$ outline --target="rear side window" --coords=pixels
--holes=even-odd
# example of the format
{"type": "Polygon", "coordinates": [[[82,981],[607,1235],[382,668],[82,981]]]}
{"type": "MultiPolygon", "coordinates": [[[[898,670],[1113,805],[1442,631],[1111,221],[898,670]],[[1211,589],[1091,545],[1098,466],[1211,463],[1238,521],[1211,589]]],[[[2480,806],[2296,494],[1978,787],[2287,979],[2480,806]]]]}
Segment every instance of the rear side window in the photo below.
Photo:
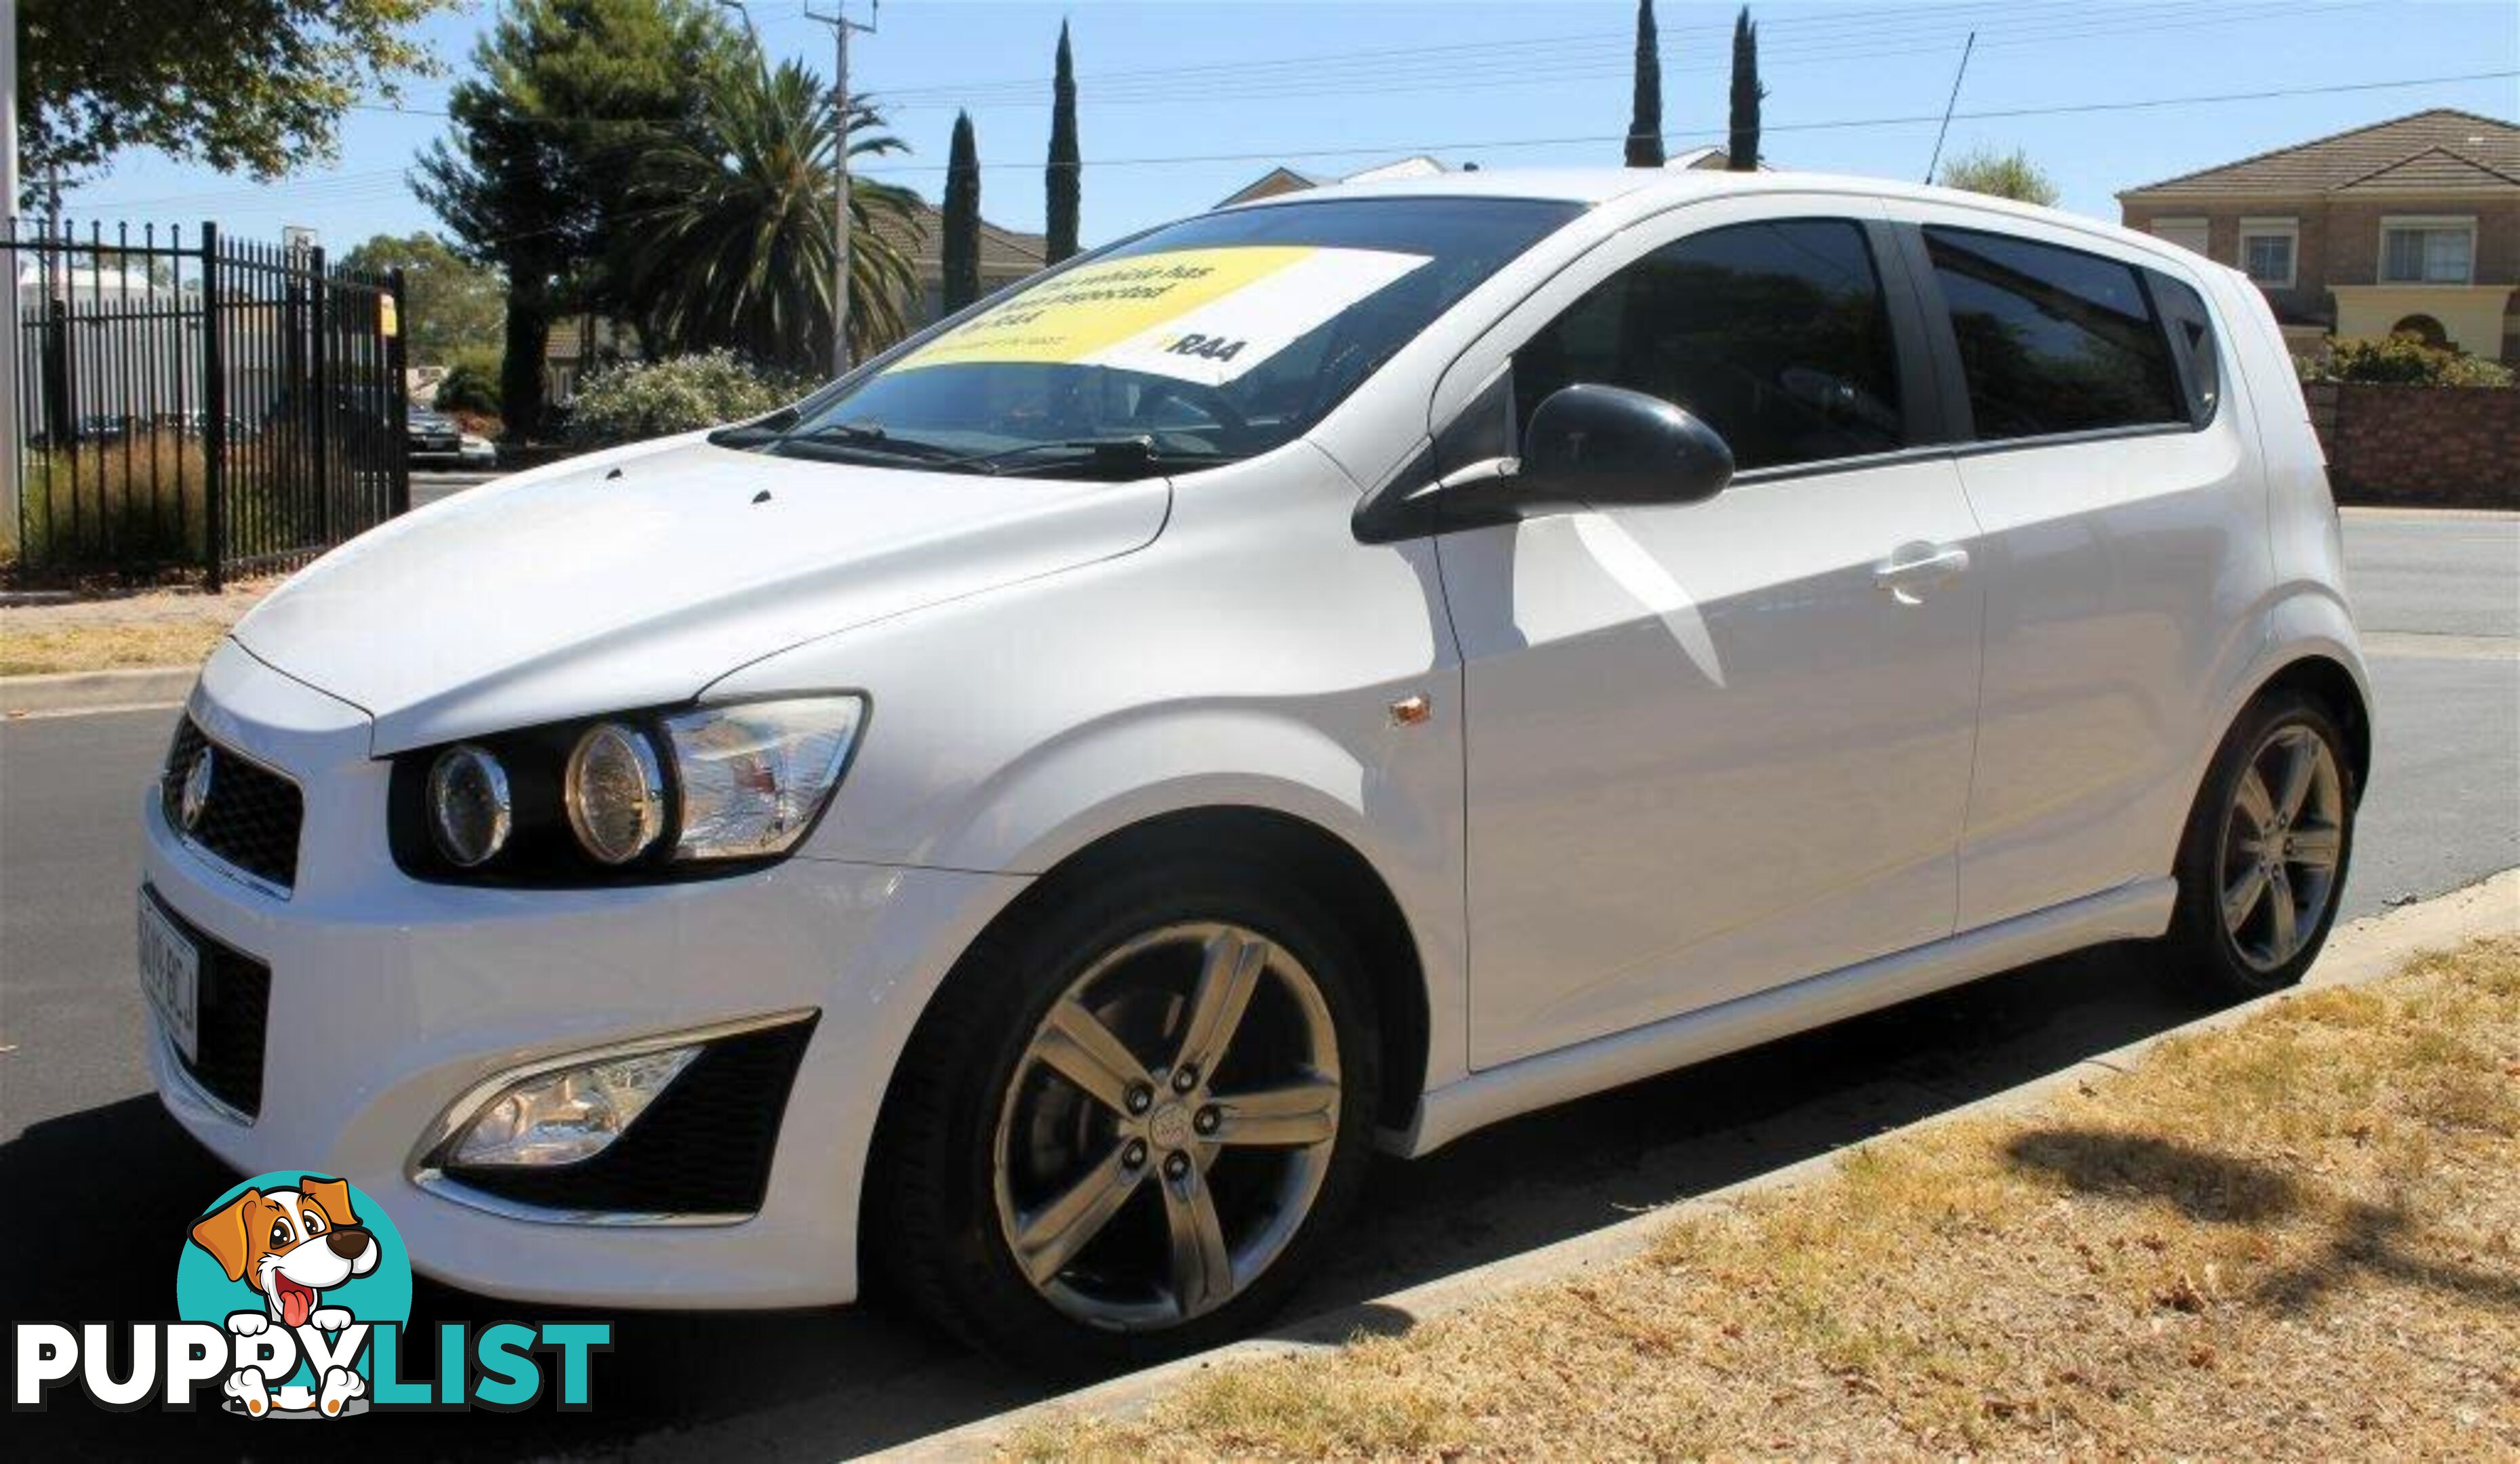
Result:
{"type": "Polygon", "coordinates": [[[1644,392],[1686,407],[1725,437],[1742,470],[1887,452],[1906,445],[1894,346],[1881,282],[1861,225],[1841,219],[1794,219],[1725,227],[1685,238],[1642,258],[1592,289],[1516,353],[1514,369],[1515,403],[1523,422],[1547,394],[1569,383],[1610,384],[1644,392]]]}
{"type": "Polygon", "coordinates": [[[2145,271],[2154,301],[2168,333],[2175,359],[2181,370],[2191,425],[2202,427],[2214,418],[2219,403],[2220,385],[2219,354],[2210,315],[2200,294],[2188,285],[2158,271],[2145,271]]]}
{"type": "Polygon", "coordinates": [[[1925,241],[1957,339],[1978,439],[1995,440],[2187,421],[2190,415],[2169,353],[2169,336],[2153,317],[2136,268],[2111,259],[2003,235],[1928,226],[1925,241]]]}

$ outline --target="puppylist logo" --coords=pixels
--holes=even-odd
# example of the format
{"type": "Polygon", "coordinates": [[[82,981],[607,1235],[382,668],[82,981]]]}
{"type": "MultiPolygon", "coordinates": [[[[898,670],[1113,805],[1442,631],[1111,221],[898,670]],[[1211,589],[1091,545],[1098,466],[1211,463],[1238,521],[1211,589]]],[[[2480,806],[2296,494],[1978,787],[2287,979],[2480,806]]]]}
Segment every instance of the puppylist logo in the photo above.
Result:
{"type": "Polygon", "coordinates": [[[41,1411],[57,1390],[74,1390],[99,1406],[127,1411],[155,1403],[173,1412],[196,1409],[197,1394],[242,1418],[336,1420],[370,1411],[488,1409],[510,1411],[530,1406],[556,1382],[560,1409],[584,1410],[592,1405],[592,1354],[610,1350],[609,1322],[439,1324],[432,1357],[412,1357],[405,1346],[412,1292],[410,1264],[391,1221],[370,1196],[340,1178],[283,1171],[256,1176],[228,1190],[189,1226],[176,1270],[177,1322],[30,1321],[16,1323],[14,1409],[41,1411]],[[434,1362],[435,1377],[409,1375],[434,1362]]]}

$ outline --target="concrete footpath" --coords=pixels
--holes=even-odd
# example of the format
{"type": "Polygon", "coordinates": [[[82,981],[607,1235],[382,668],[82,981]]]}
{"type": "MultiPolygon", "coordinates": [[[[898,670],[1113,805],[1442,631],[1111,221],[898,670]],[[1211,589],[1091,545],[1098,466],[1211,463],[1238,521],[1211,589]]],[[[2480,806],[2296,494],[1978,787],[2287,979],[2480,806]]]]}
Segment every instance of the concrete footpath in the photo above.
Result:
{"type": "Polygon", "coordinates": [[[1128,1419],[1142,1414],[1165,1395],[1201,1372],[1244,1362],[1330,1350],[1363,1331],[1387,1335],[1479,1306],[1509,1290],[1543,1284],[1635,1258],[1670,1223],[1697,1208],[1730,1204],[1749,1194],[1803,1182],[1826,1174],[1853,1152],[1965,1116],[2030,1109],[2062,1087],[2124,1072],[2164,1040],[2229,1026],[2303,991],[2369,982],[2386,975],[2415,954],[2489,936],[2520,934],[2520,869],[2510,869],[2458,891],[2339,927],[2302,987],[2225,1009],[1935,1116],[1580,1236],[1280,1327],[1266,1337],[1237,1343],[1086,1388],[880,1452],[874,1458],[905,1461],[961,1460],[989,1455],[1018,1430],[1081,1418],[1128,1419]]]}

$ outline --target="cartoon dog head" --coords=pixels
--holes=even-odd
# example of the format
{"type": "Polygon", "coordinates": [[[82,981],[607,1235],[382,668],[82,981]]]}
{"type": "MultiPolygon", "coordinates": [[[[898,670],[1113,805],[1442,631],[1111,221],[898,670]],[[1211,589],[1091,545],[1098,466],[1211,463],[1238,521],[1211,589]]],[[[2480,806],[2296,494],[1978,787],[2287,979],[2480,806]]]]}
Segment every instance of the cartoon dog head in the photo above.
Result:
{"type": "Polygon", "coordinates": [[[352,1212],[346,1181],[309,1176],[297,1188],[250,1189],[195,1223],[191,1239],[218,1260],[230,1280],[246,1280],[266,1297],[270,1311],[284,1326],[303,1325],[320,1304],[320,1292],[375,1270],[381,1257],[381,1246],[352,1212]]]}

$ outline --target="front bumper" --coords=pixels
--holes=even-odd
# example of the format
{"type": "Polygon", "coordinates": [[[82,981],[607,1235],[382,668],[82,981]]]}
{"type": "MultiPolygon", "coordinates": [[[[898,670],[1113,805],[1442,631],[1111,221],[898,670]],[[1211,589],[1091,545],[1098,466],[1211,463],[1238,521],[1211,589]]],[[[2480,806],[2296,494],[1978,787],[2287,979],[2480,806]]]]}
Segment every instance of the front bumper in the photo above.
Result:
{"type": "Polygon", "coordinates": [[[307,794],[296,885],[285,899],[240,880],[178,837],[153,789],[144,803],[146,880],[184,920],[271,967],[260,1103],[249,1123],[196,1086],[152,1019],[150,1062],[160,1096],[178,1121],[226,1162],[248,1174],[305,1168],[349,1177],[386,1208],[422,1272],[503,1298],[587,1305],[716,1307],[828,1304],[855,1298],[858,1198],[865,1158],[885,1085],[920,1008],[971,936],[1026,883],[1021,877],[795,860],[748,876],[661,886],[563,891],[471,889],[413,882],[392,865],[383,835],[386,768],[369,758],[366,714],[268,669],[229,643],[207,665],[193,710],[210,735],[295,777],[307,794]],[[801,1008],[822,1013],[797,1073],[761,1210],[739,1222],[698,1225],[562,1222],[476,1209],[413,1182],[415,1151],[449,1103],[495,1073],[563,1053],[801,1008]]]}

